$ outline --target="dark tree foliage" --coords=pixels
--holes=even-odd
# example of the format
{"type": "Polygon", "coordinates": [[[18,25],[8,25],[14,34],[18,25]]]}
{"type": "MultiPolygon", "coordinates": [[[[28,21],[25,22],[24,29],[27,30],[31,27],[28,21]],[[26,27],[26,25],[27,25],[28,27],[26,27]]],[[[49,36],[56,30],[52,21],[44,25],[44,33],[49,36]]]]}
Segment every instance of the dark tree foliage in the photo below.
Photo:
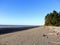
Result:
{"type": "Polygon", "coordinates": [[[45,25],[50,26],[48,25],[55,26],[60,26],[60,11],[58,14],[58,12],[54,10],[53,12],[46,15],[45,18],[45,25]]]}

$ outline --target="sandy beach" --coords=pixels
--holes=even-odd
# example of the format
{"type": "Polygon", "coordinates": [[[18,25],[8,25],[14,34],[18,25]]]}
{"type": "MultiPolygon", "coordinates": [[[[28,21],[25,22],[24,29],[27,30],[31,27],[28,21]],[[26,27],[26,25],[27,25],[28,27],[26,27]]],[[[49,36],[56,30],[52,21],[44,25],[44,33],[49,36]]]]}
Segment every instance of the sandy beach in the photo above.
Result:
{"type": "Polygon", "coordinates": [[[46,26],[40,26],[42,27],[38,27],[26,30],[22,31],[15,32],[6,34],[0,35],[0,45],[60,45],[60,34],[57,35],[58,32],[59,34],[60,27],[56,27],[46,26]],[[56,31],[57,30],[59,31],[56,31]]]}

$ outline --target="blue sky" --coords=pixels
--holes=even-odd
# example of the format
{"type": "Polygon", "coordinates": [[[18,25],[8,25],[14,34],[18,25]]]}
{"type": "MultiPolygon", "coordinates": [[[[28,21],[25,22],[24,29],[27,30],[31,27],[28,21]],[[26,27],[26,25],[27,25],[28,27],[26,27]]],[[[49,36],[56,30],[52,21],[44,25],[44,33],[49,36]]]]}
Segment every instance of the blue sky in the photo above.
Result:
{"type": "Polygon", "coordinates": [[[0,24],[1,24],[5,25],[3,24],[8,25],[43,25],[44,23],[44,19],[47,13],[49,13],[53,11],[54,10],[58,11],[59,13],[60,9],[60,0],[0,0],[0,24]]]}

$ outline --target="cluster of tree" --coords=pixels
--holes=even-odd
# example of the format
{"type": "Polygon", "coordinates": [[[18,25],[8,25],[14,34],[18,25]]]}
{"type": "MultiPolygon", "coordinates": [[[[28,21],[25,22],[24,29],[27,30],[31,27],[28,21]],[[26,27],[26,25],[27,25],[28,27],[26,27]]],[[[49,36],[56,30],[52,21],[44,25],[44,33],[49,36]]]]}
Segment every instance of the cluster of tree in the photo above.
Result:
{"type": "Polygon", "coordinates": [[[45,18],[45,25],[50,26],[48,25],[56,26],[60,26],[60,13],[54,10],[53,12],[46,15],[45,18]]]}

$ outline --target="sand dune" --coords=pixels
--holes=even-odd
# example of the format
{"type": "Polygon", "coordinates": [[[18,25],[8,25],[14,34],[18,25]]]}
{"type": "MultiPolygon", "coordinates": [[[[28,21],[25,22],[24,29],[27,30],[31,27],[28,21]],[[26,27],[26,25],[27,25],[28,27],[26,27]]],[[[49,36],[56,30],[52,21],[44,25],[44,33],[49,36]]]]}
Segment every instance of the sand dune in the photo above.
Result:
{"type": "MultiPolygon", "coordinates": [[[[60,35],[57,35],[57,32],[55,30],[60,30],[60,26],[59,28],[55,27],[51,27],[47,26],[49,27],[45,26],[41,26],[41,27],[34,28],[22,31],[12,33],[0,35],[0,44],[3,45],[60,45],[60,35]]],[[[60,31],[58,31],[58,32],[59,32],[60,31]]]]}

